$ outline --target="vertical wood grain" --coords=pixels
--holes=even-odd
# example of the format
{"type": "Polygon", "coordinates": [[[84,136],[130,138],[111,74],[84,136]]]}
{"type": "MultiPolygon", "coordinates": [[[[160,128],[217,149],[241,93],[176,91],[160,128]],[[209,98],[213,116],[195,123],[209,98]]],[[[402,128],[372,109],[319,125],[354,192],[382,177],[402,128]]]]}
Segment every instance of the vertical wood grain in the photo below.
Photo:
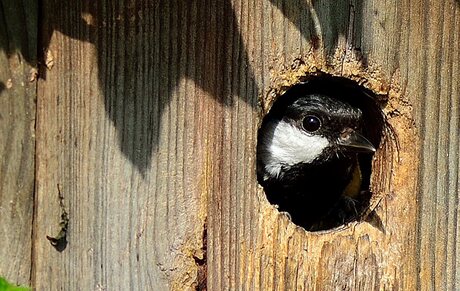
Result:
{"type": "Polygon", "coordinates": [[[42,68],[38,91],[37,154],[37,211],[35,224],[34,287],[38,290],[64,289],[69,290],[158,290],[192,288],[197,284],[198,260],[203,259],[203,232],[206,215],[206,197],[209,190],[209,153],[214,137],[214,127],[209,122],[215,101],[210,96],[214,87],[210,84],[217,75],[205,71],[208,61],[201,53],[213,49],[206,47],[202,12],[193,1],[183,8],[180,1],[120,1],[116,2],[72,1],[43,1],[43,14],[42,41],[46,48],[47,63],[42,68]],[[60,211],[56,184],[61,185],[64,202],[69,214],[68,245],[61,253],[55,250],[46,239],[45,235],[55,235],[59,230],[60,211]]]}
{"type": "Polygon", "coordinates": [[[458,1],[443,1],[439,2],[421,3],[416,9],[406,10],[411,19],[418,19],[417,34],[408,36],[409,41],[416,45],[417,57],[410,55],[406,71],[408,82],[413,84],[411,94],[416,101],[417,118],[422,132],[421,139],[422,152],[419,184],[420,188],[418,226],[418,262],[420,270],[419,286],[423,289],[456,290],[460,288],[459,255],[460,247],[458,243],[459,218],[458,214],[459,192],[458,188],[459,174],[459,129],[460,80],[459,76],[460,50],[458,45],[460,38],[460,5],[458,1]],[[419,73],[414,75],[410,67],[416,67],[419,73]],[[411,81],[412,78],[418,81],[411,81]]]}
{"type": "MultiPolygon", "coordinates": [[[[231,2],[236,15],[251,15],[252,21],[242,18],[237,22],[255,73],[264,77],[265,83],[256,77],[257,93],[264,96],[270,91],[271,80],[291,66],[295,58],[309,54],[315,46],[315,31],[312,14],[318,14],[327,63],[333,64],[336,58],[344,60],[343,67],[355,49],[362,51],[365,69],[382,75],[392,87],[399,83],[399,93],[390,98],[402,106],[394,110],[388,104],[388,111],[400,137],[399,163],[395,161],[398,175],[394,177],[377,212],[381,216],[384,232],[362,221],[348,229],[321,234],[306,233],[289,222],[287,218],[268,206],[263,193],[258,192],[253,171],[246,173],[231,165],[241,165],[230,153],[243,151],[254,156],[256,127],[259,121],[258,112],[250,108],[246,109],[256,120],[247,119],[247,127],[242,130],[238,114],[250,93],[243,89],[238,93],[240,98],[225,119],[224,128],[238,128],[239,132],[236,138],[232,135],[233,131],[223,132],[224,146],[228,147],[228,140],[233,141],[218,162],[225,171],[214,178],[221,183],[218,191],[212,191],[209,229],[219,228],[210,234],[209,286],[211,290],[241,289],[310,290],[443,289],[447,280],[449,289],[453,290],[457,287],[456,254],[458,247],[456,240],[457,218],[458,140],[456,127],[458,118],[456,95],[459,80],[454,73],[458,62],[457,47],[452,43],[458,36],[458,3],[451,1],[436,3],[385,1],[315,1],[311,7],[308,1],[274,1],[265,3],[240,1],[231,2]],[[243,193],[232,181],[224,182],[229,176],[238,181],[249,181],[248,186],[243,193]],[[253,202],[253,206],[241,209],[237,201],[253,202]],[[249,225],[251,231],[240,236],[235,228],[243,230],[249,225]],[[246,213],[257,214],[252,221],[243,217],[246,213]],[[249,141],[249,146],[243,148],[239,137],[249,141]],[[411,153],[417,153],[419,148],[423,148],[418,158],[411,153]],[[421,160],[420,173],[416,160],[421,160]],[[414,178],[420,183],[416,189],[414,178]],[[243,279],[239,272],[246,274],[243,279]]],[[[245,160],[249,168],[254,169],[253,161],[245,160]]],[[[388,166],[379,169],[390,171],[388,166]]],[[[382,160],[390,163],[388,156],[382,160]]]]}
{"type": "Polygon", "coordinates": [[[35,143],[35,101],[36,81],[33,68],[36,64],[37,35],[37,7],[35,1],[1,1],[0,6],[0,276],[5,278],[14,283],[28,285],[30,280],[32,234],[35,143]]]}
{"type": "MultiPolygon", "coordinates": [[[[38,289],[194,289],[204,273],[208,290],[444,290],[460,289],[458,230],[459,118],[460,5],[458,1],[300,1],[275,0],[255,1],[167,0],[137,1],[60,1],[46,0],[40,9],[43,22],[40,33],[43,57],[38,88],[37,159],[33,260],[33,285],[38,289]],[[391,95],[385,111],[400,137],[400,151],[388,189],[376,210],[382,221],[381,228],[366,222],[355,223],[347,228],[324,233],[306,233],[268,203],[256,181],[255,166],[256,134],[262,111],[258,102],[269,95],[280,74],[294,69],[296,59],[319,61],[317,67],[353,76],[351,61],[356,51],[361,51],[361,70],[376,74],[391,95]],[[68,246],[61,252],[56,251],[44,237],[58,233],[60,214],[57,184],[61,185],[65,205],[69,213],[68,246]]],[[[375,171],[388,171],[389,155],[375,162],[375,171]]],[[[24,126],[9,119],[5,131],[20,128],[26,137],[24,126]]],[[[0,108],[2,114],[13,110],[9,106],[0,108]]],[[[30,233],[30,225],[23,223],[24,233],[30,233]]],[[[5,84],[1,97],[10,94],[5,84]]],[[[34,140],[26,136],[29,149],[34,140]]],[[[15,58],[2,58],[12,65],[15,58]]],[[[34,161],[27,156],[24,166],[34,161]]]]}
{"type": "Polygon", "coordinates": [[[414,116],[420,133],[421,163],[418,182],[417,253],[417,267],[419,271],[417,278],[417,290],[456,290],[460,288],[458,251],[460,251],[458,241],[458,184],[459,174],[458,170],[459,142],[458,122],[459,118],[459,96],[460,80],[458,76],[460,25],[460,5],[458,1],[404,1],[396,5],[390,5],[392,13],[388,16],[387,6],[380,2],[372,3],[377,18],[372,25],[376,26],[381,23],[379,33],[386,41],[378,42],[375,37],[369,37],[366,42],[366,46],[375,59],[379,59],[391,70],[398,69],[401,73],[402,84],[406,84],[405,91],[414,108],[414,116]],[[378,51],[387,46],[393,46],[391,53],[385,54],[378,51]],[[399,25],[386,32],[388,25],[393,26],[396,22],[407,29],[398,29],[399,25]]]}

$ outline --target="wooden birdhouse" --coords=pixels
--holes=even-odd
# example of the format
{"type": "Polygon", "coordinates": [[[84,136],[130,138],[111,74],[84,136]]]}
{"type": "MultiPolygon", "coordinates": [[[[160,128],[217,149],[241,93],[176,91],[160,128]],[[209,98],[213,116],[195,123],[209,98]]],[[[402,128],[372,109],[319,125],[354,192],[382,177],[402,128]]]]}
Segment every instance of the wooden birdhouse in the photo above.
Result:
{"type": "Polygon", "coordinates": [[[460,63],[460,2],[454,0],[431,1],[301,1],[281,0],[235,1],[178,0],[74,1],[45,0],[41,1],[2,1],[0,12],[0,278],[38,290],[460,290],[458,226],[459,181],[460,63]],[[291,216],[270,201],[257,178],[257,136],[264,117],[292,86],[318,79],[323,86],[350,86],[370,98],[377,109],[368,114],[370,131],[376,127],[377,152],[366,163],[366,204],[353,216],[316,231],[293,221],[291,216]]]}

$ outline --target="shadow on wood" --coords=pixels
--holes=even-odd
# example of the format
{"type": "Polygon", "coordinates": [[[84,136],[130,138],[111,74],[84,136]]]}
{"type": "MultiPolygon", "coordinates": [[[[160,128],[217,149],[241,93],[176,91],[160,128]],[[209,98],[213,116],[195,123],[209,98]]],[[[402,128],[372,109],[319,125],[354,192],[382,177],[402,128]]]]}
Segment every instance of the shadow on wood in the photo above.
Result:
{"type": "MultiPolygon", "coordinates": [[[[159,119],[165,108],[170,104],[171,92],[183,78],[191,79],[198,86],[226,106],[231,106],[237,88],[228,88],[232,78],[238,77],[244,79],[246,87],[253,88],[251,96],[236,96],[255,107],[261,90],[256,81],[252,64],[238,25],[239,16],[235,14],[230,0],[215,3],[203,0],[185,1],[147,1],[141,2],[132,0],[125,5],[113,4],[106,5],[95,2],[51,1],[46,9],[42,8],[43,26],[40,46],[45,53],[55,30],[72,38],[95,44],[98,53],[97,57],[100,85],[104,95],[106,112],[117,129],[120,149],[143,174],[150,165],[152,154],[157,148],[161,130],[159,119]],[[149,93],[144,96],[136,95],[140,88],[149,93]],[[53,17],[57,13],[67,13],[66,17],[53,17]],[[139,72],[143,72],[144,79],[138,79],[139,72]],[[174,35],[175,42],[169,40],[170,35],[174,35]],[[149,56],[142,60],[138,56],[149,56]],[[69,22],[68,17],[76,20],[69,22]]],[[[314,3],[321,22],[322,31],[328,51],[334,50],[340,35],[347,35],[343,23],[348,21],[346,13],[340,12],[360,13],[361,0],[358,7],[351,6],[347,1],[323,1],[314,3]]],[[[290,2],[270,0],[290,22],[294,23],[306,40],[316,41],[315,33],[312,29],[310,11],[304,0],[290,2]]],[[[41,77],[46,79],[45,56],[42,55],[41,77]]],[[[354,34],[360,32],[359,23],[354,34]]]]}
{"type": "MultiPolygon", "coordinates": [[[[43,12],[45,31],[42,36],[42,47],[47,48],[54,31],[58,31],[73,38],[93,43],[96,48],[100,83],[102,87],[106,112],[117,129],[120,149],[142,173],[150,166],[152,153],[157,149],[161,131],[159,121],[173,94],[172,92],[183,78],[193,79],[195,84],[226,106],[231,106],[234,96],[233,87],[229,91],[226,85],[235,74],[242,75],[247,80],[245,85],[255,88],[250,96],[238,96],[255,107],[259,90],[255,82],[254,73],[237,26],[237,21],[229,1],[217,4],[200,1],[130,1],[128,10],[124,5],[111,4],[107,6],[93,2],[79,3],[72,1],[55,1],[43,12]],[[74,18],[80,25],[69,24],[65,17],[52,17],[56,11],[70,12],[69,17],[74,18]],[[141,97],[137,92],[148,92],[141,97]],[[247,68],[235,72],[234,68],[247,68]],[[79,30],[80,27],[86,27],[86,31],[79,30]]],[[[42,67],[41,74],[46,79],[46,70],[42,67]]]]}

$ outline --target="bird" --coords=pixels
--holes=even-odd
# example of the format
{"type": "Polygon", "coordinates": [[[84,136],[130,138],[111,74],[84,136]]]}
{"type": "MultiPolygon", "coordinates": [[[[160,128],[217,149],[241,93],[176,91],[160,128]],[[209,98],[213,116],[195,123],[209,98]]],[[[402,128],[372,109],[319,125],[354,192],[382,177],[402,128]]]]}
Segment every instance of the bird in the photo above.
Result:
{"type": "Polygon", "coordinates": [[[340,89],[331,94],[331,90],[309,90],[300,85],[278,99],[264,118],[258,132],[257,157],[257,178],[264,189],[269,202],[276,205],[280,211],[288,214],[292,221],[308,230],[322,230],[333,224],[327,219],[343,223],[347,214],[340,211],[353,209],[356,200],[362,192],[362,168],[359,157],[363,155],[372,155],[377,149],[363,134],[363,111],[345,99],[340,99],[340,89]]]}

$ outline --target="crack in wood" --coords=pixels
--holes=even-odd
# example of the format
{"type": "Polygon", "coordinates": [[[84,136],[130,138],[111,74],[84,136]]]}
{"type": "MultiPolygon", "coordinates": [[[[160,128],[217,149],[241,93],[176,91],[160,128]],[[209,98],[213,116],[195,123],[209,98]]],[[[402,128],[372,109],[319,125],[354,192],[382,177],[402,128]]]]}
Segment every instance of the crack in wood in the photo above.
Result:
{"type": "Polygon", "coordinates": [[[202,256],[201,258],[195,255],[194,254],[193,258],[198,269],[197,272],[197,284],[195,288],[196,291],[206,291],[207,289],[207,225],[205,222],[203,228],[202,243],[203,241],[202,250],[202,256]]]}

